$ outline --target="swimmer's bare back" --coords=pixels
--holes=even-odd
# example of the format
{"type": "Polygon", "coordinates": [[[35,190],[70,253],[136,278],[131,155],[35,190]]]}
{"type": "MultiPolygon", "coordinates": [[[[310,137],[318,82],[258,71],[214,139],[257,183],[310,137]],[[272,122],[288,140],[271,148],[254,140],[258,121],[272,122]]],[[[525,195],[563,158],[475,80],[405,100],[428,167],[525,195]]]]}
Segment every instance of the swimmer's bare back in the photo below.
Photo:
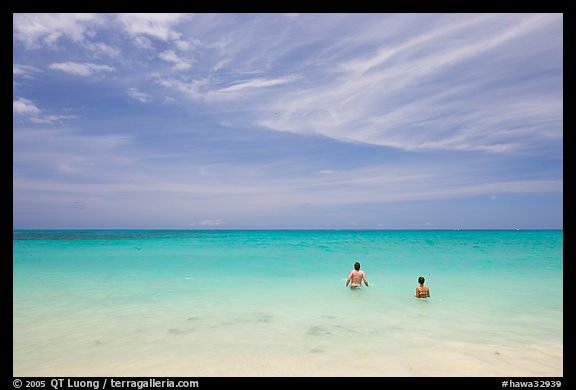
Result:
{"type": "Polygon", "coordinates": [[[353,288],[360,288],[363,280],[366,286],[369,286],[364,271],[360,270],[356,271],[357,270],[352,270],[350,273],[348,278],[346,282],[346,288],[349,284],[353,288]]]}

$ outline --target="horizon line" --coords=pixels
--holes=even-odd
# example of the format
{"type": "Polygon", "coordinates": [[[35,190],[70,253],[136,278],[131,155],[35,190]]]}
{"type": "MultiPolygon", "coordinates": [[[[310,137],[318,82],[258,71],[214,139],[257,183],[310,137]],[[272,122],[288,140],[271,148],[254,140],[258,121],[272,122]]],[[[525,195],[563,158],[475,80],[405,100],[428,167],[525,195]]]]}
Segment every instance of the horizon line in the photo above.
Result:
{"type": "Polygon", "coordinates": [[[307,230],[324,231],[347,230],[353,231],[364,230],[382,231],[397,230],[446,230],[450,231],[477,230],[510,230],[514,231],[527,230],[563,230],[563,227],[555,228],[540,228],[536,227],[526,228],[247,228],[220,228],[216,227],[194,228],[130,228],[126,227],[120,228],[41,228],[13,228],[12,231],[19,230],[83,230],[87,231],[94,230],[180,230],[201,231],[205,230],[236,231],[244,231],[248,230],[253,231],[261,231],[280,230],[284,231],[307,230]]]}

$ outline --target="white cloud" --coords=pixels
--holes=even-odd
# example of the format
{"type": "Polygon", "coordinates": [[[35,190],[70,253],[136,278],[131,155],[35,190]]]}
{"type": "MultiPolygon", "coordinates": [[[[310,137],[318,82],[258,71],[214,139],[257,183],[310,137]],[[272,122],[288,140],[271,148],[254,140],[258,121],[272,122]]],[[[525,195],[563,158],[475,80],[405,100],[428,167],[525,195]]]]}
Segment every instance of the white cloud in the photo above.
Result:
{"type": "Polygon", "coordinates": [[[213,72],[217,72],[224,68],[229,61],[229,59],[226,59],[219,61],[212,69],[213,72]]]}
{"type": "Polygon", "coordinates": [[[162,52],[158,56],[159,58],[167,62],[174,63],[172,69],[176,71],[181,71],[190,69],[192,66],[190,60],[181,58],[172,50],[167,50],[162,52]]]}
{"type": "Polygon", "coordinates": [[[136,88],[129,88],[127,92],[129,97],[130,97],[135,100],[145,103],[151,102],[154,99],[150,95],[140,91],[136,88]]]}
{"type": "Polygon", "coordinates": [[[184,51],[188,50],[193,46],[191,42],[184,40],[176,40],[174,43],[178,49],[184,51]]]}
{"type": "Polygon", "coordinates": [[[144,36],[139,35],[139,36],[134,37],[133,41],[134,45],[140,48],[145,49],[150,49],[154,48],[152,43],[149,39],[144,36]]]}
{"type": "Polygon", "coordinates": [[[39,72],[39,69],[35,67],[26,65],[13,64],[13,76],[15,76],[25,78],[31,78],[33,74],[39,72]]]}
{"type": "Polygon", "coordinates": [[[127,33],[133,36],[138,36],[139,34],[143,34],[165,41],[179,39],[181,35],[179,32],[175,31],[173,27],[181,21],[185,16],[184,14],[149,13],[132,13],[130,14],[120,14],[116,15],[118,19],[127,33]]]}
{"type": "Polygon", "coordinates": [[[21,97],[13,101],[13,113],[22,117],[31,122],[36,123],[52,124],[57,123],[65,119],[70,119],[76,117],[72,115],[56,115],[46,114],[34,103],[31,100],[21,97]]]}
{"type": "Polygon", "coordinates": [[[219,89],[218,92],[238,92],[247,89],[259,88],[263,88],[285,84],[290,83],[297,79],[294,77],[283,77],[285,78],[269,79],[264,79],[260,78],[244,81],[241,82],[226,88],[219,89]]]}
{"type": "Polygon", "coordinates": [[[175,71],[183,71],[188,70],[193,67],[192,66],[189,62],[183,61],[175,64],[172,68],[175,71]]]}
{"type": "Polygon", "coordinates": [[[105,72],[109,72],[114,71],[113,67],[106,65],[102,65],[90,63],[63,62],[65,63],[54,63],[49,66],[49,69],[58,70],[75,75],[88,77],[98,73],[105,72]]]}
{"type": "Polygon", "coordinates": [[[40,109],[31,101],[27,99],[23,98],[18,98],[17,100],[13,100],[13,113],[23,115],[34,115],[40,113],[40,109]]]}
{"type": "Polygon", "coordinates": [[[181,61],[180,59],[173,50],[167,50],[163,52],[162,51],[159,55],[159,58],[165,61],[170,62],[174,62],[176,63],[181,61]]]}
{"type": "Polygon", "coordinates": [[[30,117],[30,121],[34,123],[38,123],[51,124],[60,123],[62,120],[75,118],[77,116],[71,115],[42,115],[38,116],[30,117]]]}
{"type": "Polygon", "coordinates": [[[218,226],[223,224],[223,221],[219,219],[208,219],[198,222],[198,225],[205,226],[218,226]]]}
{"type": "Polygon", "coordinates": [[[89,33],[92,26],[100,24],[104,22],[104,16],[100,14],[82,13],[63,13],[59,14],[51,13],[18,13],[13,15],[13,34],[14,38],[24,43],[27,48],[35,48],[40,47],[44,44],[53,45],[60,39],[64,37],[76,42],[80,42],[84,40],[89,33]]]}
{"type": "Polygon", "coordinates": [[[184,82],[179,80],[173,79],[160,79],[156,81],[161,86],[178,91],[190,99],[201,99],[206,98],[207,94],[206,89],[209,83],[207,79],[197,79],[190,82],[184,82]]]}
{"type": "Polygon", "coordinates": [[[114,58],[120,56],[121,50],[117,47],[112,46],[102,42],[87,42],[83,45],[96,56],[106,56],[114,58]]]}

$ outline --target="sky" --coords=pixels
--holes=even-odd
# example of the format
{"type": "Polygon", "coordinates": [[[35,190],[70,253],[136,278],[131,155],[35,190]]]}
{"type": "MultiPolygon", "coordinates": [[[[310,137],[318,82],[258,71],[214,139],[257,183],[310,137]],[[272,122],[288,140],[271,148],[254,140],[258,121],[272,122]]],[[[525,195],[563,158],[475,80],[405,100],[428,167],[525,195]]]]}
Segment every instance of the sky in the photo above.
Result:
{"type": "Polygon", "coordinates": [[[157,14],[13,14],[13,228],[18,229],[482,229],[563,229],[563,14],[438,14],[157,14]]]}

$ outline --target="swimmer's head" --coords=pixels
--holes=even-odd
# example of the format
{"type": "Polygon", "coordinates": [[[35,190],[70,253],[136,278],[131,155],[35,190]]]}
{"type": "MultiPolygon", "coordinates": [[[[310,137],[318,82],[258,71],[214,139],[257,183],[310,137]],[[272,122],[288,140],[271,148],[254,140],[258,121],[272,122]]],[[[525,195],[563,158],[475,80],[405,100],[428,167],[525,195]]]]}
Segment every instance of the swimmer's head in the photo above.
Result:
{"type": "Polygon", "coordinates": [[[355,262],[354,267],[356,271],[360,270],[360,264],[359,262],[355,262]]]}
{"type": "Polygon", "coordinates": [[[423,284],[425,283],[425,278],[422,276],[421,275],[418,279],[418,283],[423,284]]]}

